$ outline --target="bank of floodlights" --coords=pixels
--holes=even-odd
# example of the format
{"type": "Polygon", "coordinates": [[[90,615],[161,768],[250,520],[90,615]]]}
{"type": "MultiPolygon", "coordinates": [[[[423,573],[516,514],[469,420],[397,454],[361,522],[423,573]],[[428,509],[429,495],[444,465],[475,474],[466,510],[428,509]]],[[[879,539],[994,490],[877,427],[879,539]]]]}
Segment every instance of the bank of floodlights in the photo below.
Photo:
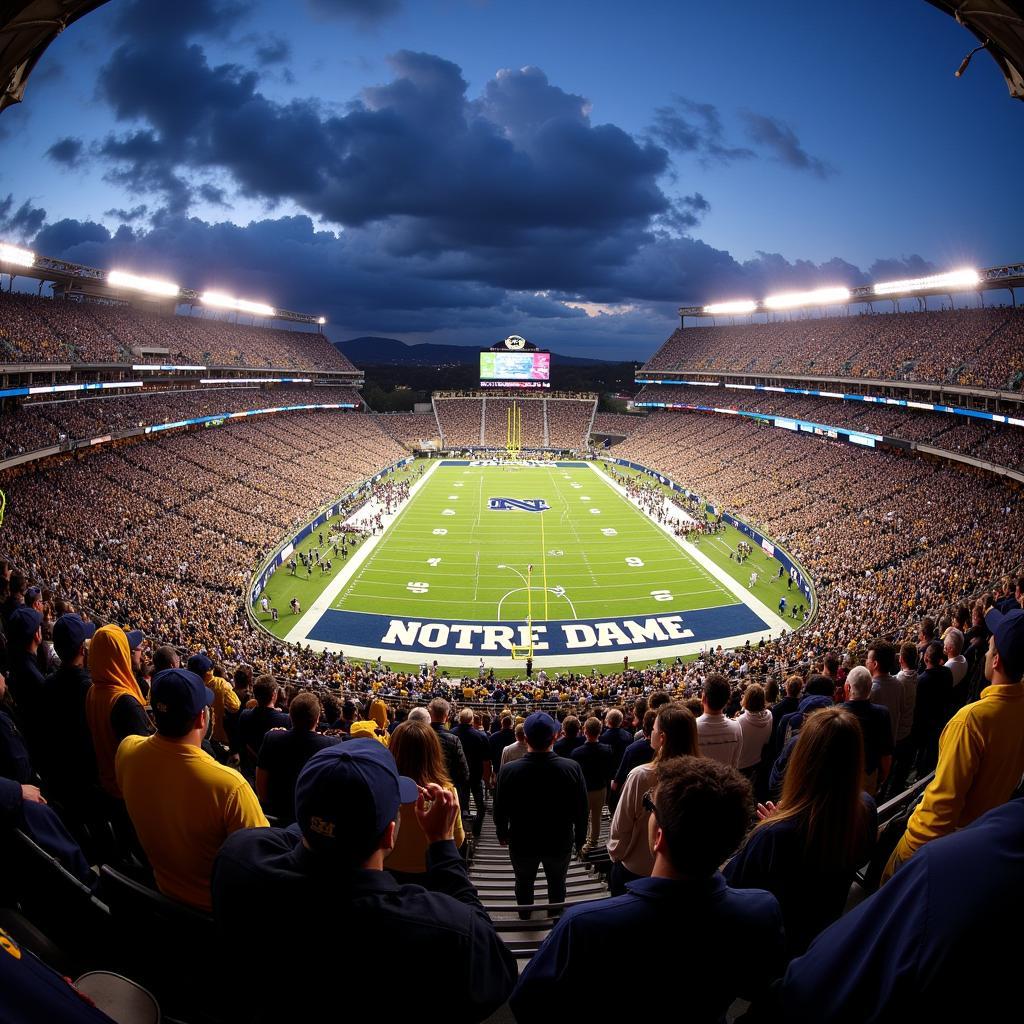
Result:
{"type": "Polygon", "coordinates": [[[33,266],[35,259],[35,254],[28,250],[6,243],[0,243],[0,263],[29,267],[33,266]]]}
{"type": "Polygon", "coordinates": [[[273,317],[275,313],[275,308],[264,303],[259,303],[237,298],[220,292],[206,291],[199,297],[204,305],[226,309],[230,309],[265,317],[273,317]]]}
{"type": "Polygon", "coordinates": [[[874,284],[873,289],[875,295],[888,295],[925,290],[970,288],[978,286],[981,279],[979,273],[974,268],[964,268],[953,271],[924,277],[874,284]]]}
{"type": "Polygon", "coordinates": [[[718,314],[725,315],[740,315],[754,312],[757,308],[757,303],[752,300],[737,300],[708,305],[703,308],[704,314],[714,315],[718,314]]]}
{"type": "Polygon", "coordinates": [[[168,281],[141,276],[118,270],[111,270],[107,276],[107,283],[113,287],[130,289],[157,296],[176,297],[181,293],[178,285],[168,281]]]}
{"type": "Polygon", "coordinates": [[[809,291],[782,293],[767,297],[763,300],[763,304],[766,308],[774,310],[783,310],[809,306],[823,306],[848,303],[851,294],[848,288],[842,287],[825,287],[809,291]]]}

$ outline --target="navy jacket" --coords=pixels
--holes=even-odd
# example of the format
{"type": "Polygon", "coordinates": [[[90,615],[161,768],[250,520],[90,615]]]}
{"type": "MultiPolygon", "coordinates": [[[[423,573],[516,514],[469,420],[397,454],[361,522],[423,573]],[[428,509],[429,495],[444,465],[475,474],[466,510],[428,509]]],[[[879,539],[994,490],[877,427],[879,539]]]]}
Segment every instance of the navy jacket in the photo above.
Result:
{"type": "Polygon", "coordinates": [[[615,781],[620,789],[624,784],[629,773],[633,768],[652,762],[655,753],[647,737],[632,742],[626,749],[614,777],[615,781]]]}
{"type": "Polygon", "coordinates": [[[500,768],[501,762],[501,754],[506,747],[516,742],[515,732],[511,729],[503,729],[494,733],[489,737],[490,757],[492,769],[496,774],[500,768]]]}
{"type": "Polygon", "coordinates": [[[557,856],[569,853],[573,847],[579,848],[585,840],[589,810],[586,787],[582,770],[576,761],[559,757],[552,752],[530,752],[517,760],[507,764],[500,770],[493,806],[493,814],[498,840],[508,843],[515,852],[522,855],[557,856]]]}
{"type": "Polygon", "coordinates": [[[20,731],[11,717],[5,711],[0,711],[0,777],[13,780],[19,783],[32,783],[34,775],[27,748],[20,731]]]}
{"type": "Polygon", "coordinates": [[[505,1001],[516,979],[517,965],[480,903],[454,842],[434,843],[427,852],[429,890],[418,885],[399,885],[386,871],[348,870],[304,847],[297,825],[286,829],[250,829],[234,832],[225,842],[215,862],[212,880],[213,911],[219,929],[233,949],[237,943],[274,949],[276,979],[252,987],[253,1002],[240,1019],[280,1023],[286,1020],[420,1020],[434,992],[430,981],[407,974],[414,964],[437,964],[443,973],[443,1021],[481,1022],[505,1001]],[[323,983],[356,964],[363,964],[341,985],[323,983]],[[397,984],[392,968],[404,964],[405,982],[397,984]],[[281,982],[301,977],[315,980],[308,984],[281,982]]]}
{"type": "Polygon", "coordinates": [[[615,729],[605,728],[599,737],[599,741],[611,747],[613,754],[613,764],[612,775],[617,770],[626,749],[633,741],[633,734],[622,727],[615,729]]]}
{"type": "Polygon", "coordinates": [[[626,895],[574,906],[566,912],[525,969],[509,1002],[517,1021],[530,1024],[565,1021],[579,1017],[581,993],[594,986],[595,972],[613,965],[617,976],[649,979],[639,1004],[635,986],[612,984],[600,989],[600,1021],[684,1020],[689,1024],[721,1022],[734,998],[754,999],[763,993],[784,967],[782,915],[774,895],[758,890],[741,891],[728,888],[719,873],[699,882],[647,877],[628,883],[626,895]],[[744,958],[741,969],[727,954],[703,959],[699,980],[683,986],[670,980],[679,977],[681,944],[686,945],[685,933],[698,941],[701,949],[721,951],[733,949],[757,952],[744,958]]]}
{"type": "Polygon", "coordinates": [[[864,740],[865,762],[865,772],[869,775],[878,769],[881,757],[892,755],[895,751],[892,736],[891,718],[888,708],[882,705],[872,703],[868,700],[845,701],[841,706],[856,715],[861,725],[864,740]]]}
{"type": "Polygon", "coordinates": [[[469,783],[474,784],[482,780],[483,772],[483,763],[490,760],[490,746],[488,736],[481,731],[475,729],[471,724],[458,724],[451,732],[458,738],[462,746],[469,770],[469,783]]]}
{"type": "Polygon", "coordinates": [[[730,886],[739,889],[755,888],[770,891],[779,901],[784,919],[787,953],[790,957],[802,954],[815,936],[841,915],[846,904],[855,869],[868,861],[876,839],[877,819],[875,800],[863,792],[864,826],[861,846],[855,851],[848,866],[810,866],[804,863],[802,834],[797,822],[791,819],[770,823],[756,829],[723,872],[730,886]]]}
{"type": "Polygon", "coordinates": [[[606,789],[613,773],[613,756],[611,748],[607,744],[599,743],[585,742],[570,753],[571,759],[580,765],[588,792],[606,789]]]}
{"type": "Polygon", "coordinates": [[[975,1021],[1013,1020],[1019,1017],[1020,923],[1024,916],[1024,799],[1016,799],[992,810],[962,830],[928,843],[914,854],[881,889],[822,933],[804,956],[792,961],[781,986],[782,1012],[786,1022],[840,1022],[975,1021]]]}
{"type": "Polygon", "coordinates": [[[452,781],[456,788],[460,793],[460,799],[465,807],[465,795],[464,790],[470,781],[470,768],[462,744],[457,735],[449,731],[439,723],[431,723],[431,727],[435,732],[441,745],[442,752],[445,758],[447,770],[452,781]]]}
{"type": "Polygon", "coordinates": [[[580,735],[570,738],[564,735],[554,743],[553,748],[554,753],[561,757],[571,757],[573,751],[575,750],[585,742],[585,737],[580,735]]]}

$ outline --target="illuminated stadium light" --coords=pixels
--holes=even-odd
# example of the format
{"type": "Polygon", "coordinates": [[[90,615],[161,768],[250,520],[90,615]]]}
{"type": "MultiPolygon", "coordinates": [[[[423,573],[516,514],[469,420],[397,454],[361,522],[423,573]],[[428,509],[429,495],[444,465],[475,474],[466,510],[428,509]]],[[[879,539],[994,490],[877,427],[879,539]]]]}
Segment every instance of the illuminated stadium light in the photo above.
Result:
{"type": "Polygon", "coordinates": [[[969,288],[979,285],[981,278],[977,271],[971,267],[926,277],[874,284],[873,290],[876,295],[885,295],[941,288],[969,288]]]}
{"type": "Polygon", "coordinates": [[[233,309],[239,311],[272,318],[276,310],[269,305],[236,298],[223,293],[207,291],[203,293],[200,298],[205,305],[213,306],[219,308],[233,309]]]}
{"type": "Polygon", "coordinates": [[[149,278],[118,270],[108,272],[107,281],[111,286],[132,289],[155,295],[175,297],[180,293],[179,285],[167,281],[149,278]]]}
{"type": "Polygon", "coordinates": [[[754,312],[757,308],[757,303],[752,300],[738,300],[708,305],[703,308],[704,314],[742,314],[754,312]]]}
{"type": "Polygon", "coordinates": [[[850,290],[844,287],[825,287],[804,292],[795,292],[775,294],[764,299],[764,306],[774,310],[795,308],[805,306],[816,306],[846,303],[850,298],[850,290]]]}
{"type": "Polygon", "coordinates": [[[317,323],[320,325],[325,325],[327,321],[325,317],[322,316],[317,319],[317,323]]]}
{"type": "Polygon", "coordinates": [[[35,254],[28,250],[24,249],[5,243],[0,243],[0,262],[21,266],[29,267],[33,266],[35,259],[35,254]]]}

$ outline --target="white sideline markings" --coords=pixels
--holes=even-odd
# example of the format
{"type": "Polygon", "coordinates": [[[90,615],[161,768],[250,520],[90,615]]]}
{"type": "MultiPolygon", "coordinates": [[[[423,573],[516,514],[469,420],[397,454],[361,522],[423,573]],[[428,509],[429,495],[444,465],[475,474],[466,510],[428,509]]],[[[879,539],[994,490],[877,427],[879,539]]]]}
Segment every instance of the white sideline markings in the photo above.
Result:
{"type": "Polygon", "coordinates": [[[410,488],[408,497],[395,512],[382,515],[382,533],[372,535],[362,542],[344,564],[336,577],[325,587],[284,638],[285,642],[294,643],[307,642],[308,635],[325,611],[331,608],[336,597],[366,560],[377,545],[388,534],[388,529],[408,506],[414,496],[429,479],[441,464],[441,460],[437,460],[410,488]]]}
{"type": "MultiPolygon", "coordinates": [[[[757,614],[768,624],[774,634],[791,631],[790,626],[758,598],[754,597],[745,585],[735,579],[686,539],[675,535],[670,526],[660,523],[648,516],[641,507],[630,498],[627,491],[610,475],[601,473],[596,464],[591,462],[590,467],[602,480],[624,497],[653,523],[682,548],[717,581],[757,614]]],[[[764,631],[749,634],[740,639],[742,644],[748,637],[760,639],[764,631]]],[[[725,647],[725,641],[719,640],[721,644],[725,647]]]]}

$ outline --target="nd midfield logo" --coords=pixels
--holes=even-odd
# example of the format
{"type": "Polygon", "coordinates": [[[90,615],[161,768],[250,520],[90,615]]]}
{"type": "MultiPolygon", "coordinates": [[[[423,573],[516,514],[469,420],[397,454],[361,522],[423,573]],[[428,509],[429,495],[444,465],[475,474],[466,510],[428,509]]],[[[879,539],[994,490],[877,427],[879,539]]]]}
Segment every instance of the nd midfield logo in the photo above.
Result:
{"type": "Polygon", "coordinates": [[[529,512],[540,512],[550,509],[549,504],[543,499],[490,498],[488,502],[488,510],[500,511],[519,510],[529,512]]]}

